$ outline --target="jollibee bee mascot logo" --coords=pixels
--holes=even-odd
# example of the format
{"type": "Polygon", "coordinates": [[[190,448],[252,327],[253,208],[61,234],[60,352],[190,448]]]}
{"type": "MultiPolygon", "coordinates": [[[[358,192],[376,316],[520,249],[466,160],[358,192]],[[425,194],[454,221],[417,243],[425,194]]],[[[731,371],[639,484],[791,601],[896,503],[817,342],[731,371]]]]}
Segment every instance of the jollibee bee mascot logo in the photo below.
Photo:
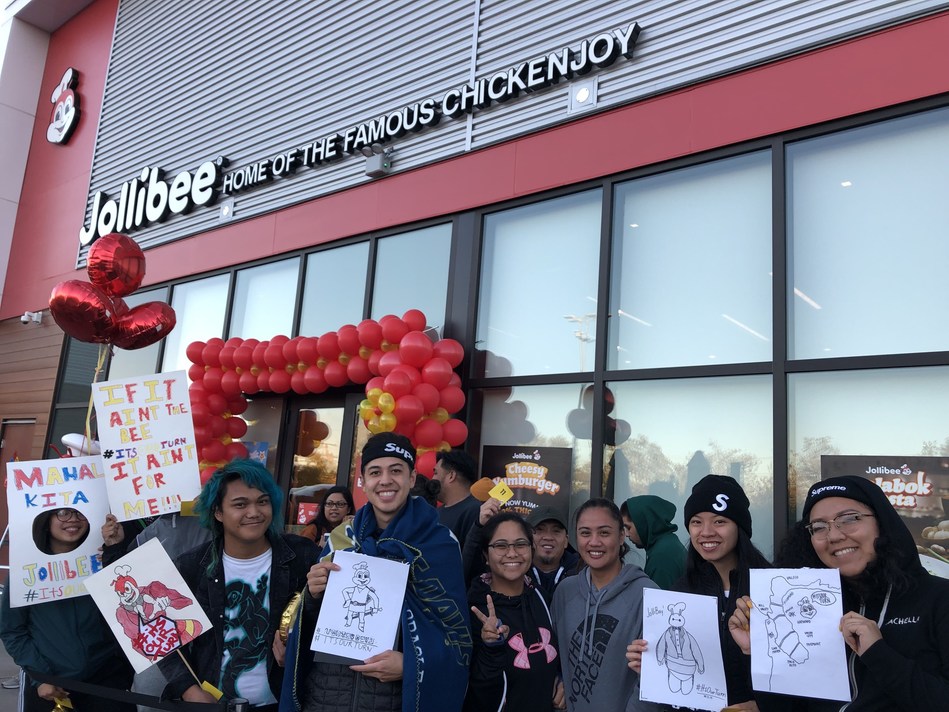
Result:
{"type": "Polygon", "coordinates": [[[74,90],[78,82],[78,72],[72,68],[67,68],[60,82],[53,91],[50,99],[53,106],[47,131],[47,141],[56,144],[64,144],[68,141],[76,126],[80,115],[79,104],[79,96],[74,90]]]}

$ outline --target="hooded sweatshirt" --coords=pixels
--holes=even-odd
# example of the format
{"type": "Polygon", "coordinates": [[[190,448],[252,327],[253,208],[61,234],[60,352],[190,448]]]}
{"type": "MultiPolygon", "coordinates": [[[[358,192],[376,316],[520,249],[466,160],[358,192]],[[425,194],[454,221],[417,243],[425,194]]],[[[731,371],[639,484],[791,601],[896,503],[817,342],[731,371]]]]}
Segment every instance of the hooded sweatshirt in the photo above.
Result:
{"type": "Polygon", "coordinates": [[[899,566],[913,581],[908,591],[896,592],[884,582],[876,585],[843,579],[845,612],[855,611],[878,624],[883,637],[858,656],[848,648],[852,702],[846,703],[810,700],[808,710],[844,710],[848,712],[940,710],[949,708],[949,580],[932,576],[921,566],[913,537],[878,485],[864,478],[849,476],[825,480],[812,488],[805,503],[804,520],[808,522],[811,506],[822,497],[831,496],[856,497],[873,510],[881,536],[887,536],[902,554],[899,566]],[[820,487],[844,487],[838,496],[830,489],[821,492],[820,487]]]}
{"type": "Polygon", "coordinates": [[[685,574],[686,554],[684,546],[675,534],[678,528],[672,521],[676,513],[676,508],[674,504],[654,495],[642,495],[626,499],[626,506],[631,520],[635,526],[643,548],[646,553],[645,574],[663,589],[669,589],[685,574]]]}
{"type": "Polygon", "coordinates": [[[659,709],[655,704],[639,701],[639,676],[628,668],[625,657],[626,647],[632,641],[642,637],[643,603],[643,589],[657,587],[638,566],[624,565],[616,577],[601,589],[595,589],[588,569],[561,581],[554,594],[552,614],[560,649],[567,707],[570,712],[616,712],[659,709]]]}

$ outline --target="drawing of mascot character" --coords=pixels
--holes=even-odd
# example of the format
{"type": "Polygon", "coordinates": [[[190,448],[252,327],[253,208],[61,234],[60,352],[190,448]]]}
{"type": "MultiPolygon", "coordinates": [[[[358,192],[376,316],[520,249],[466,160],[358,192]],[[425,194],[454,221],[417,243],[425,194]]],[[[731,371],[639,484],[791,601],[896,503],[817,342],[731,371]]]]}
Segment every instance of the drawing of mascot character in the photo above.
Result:
{"type": "Polygon", "coordinates": [[[367,562],[361,562],[354,566],[354,574],[352,579],[355,586],[343,589],[344,605],[347,609],[345,626],[350,627],[353,619],[358,619],[358,625],[360,632],[364,631],[365,617],[382,610],[374,588],[369,586],[371,579],[367,562]]]}
{"type": "Polygon", "coordinates": [[[704,660],[699,646],[696,640],[684,627],[685,620],[682,614],[686,606],[684,601],[666,606],[670,612],[669,627],[662,635],[657,646],[658,664],[667,666],[669,691],[688,694],[693,690],[695,672],[704,673],[704,660]]]}
{"type": "Polygon", "coordinates": [[[153,645],[146,646],[143,636],[143,626],[161,617],[166,618],[173,623],[180,641],[179,645],[185,645],[202,632],[202,627],[200,621],[189,619],[174,619],[168,616],[168,609],[183,609],[193,604],[192,599],[156,581],[141,586],[130,574],[132,569],[126,565],[115,566],[116,579],[111,584],[119,599],[119,606],[116,611],[116,618],[126,635],[132,642],[133,649],[153,661],[162,655],[155,655],[153,645]]]}

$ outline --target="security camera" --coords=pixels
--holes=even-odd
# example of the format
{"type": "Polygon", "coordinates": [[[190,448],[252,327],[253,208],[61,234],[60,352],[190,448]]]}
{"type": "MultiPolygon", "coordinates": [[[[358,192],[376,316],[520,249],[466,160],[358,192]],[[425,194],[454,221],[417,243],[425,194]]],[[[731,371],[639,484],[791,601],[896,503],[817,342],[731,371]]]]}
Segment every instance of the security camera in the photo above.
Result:
{"type": "Polygon", "coordinates": [[[20,320],[22,324],[26,324],[30,323],[31,319],[28,313],[24,313],[20,318],[20,320]]]}
{"type": "Polygon", "coordinates": [[[20,318],[20,322],[25,325],[32,323],[36,323],[37,324],[41,323],[42,317],[42,312],[36,312],[26,311],[20,318]]]}

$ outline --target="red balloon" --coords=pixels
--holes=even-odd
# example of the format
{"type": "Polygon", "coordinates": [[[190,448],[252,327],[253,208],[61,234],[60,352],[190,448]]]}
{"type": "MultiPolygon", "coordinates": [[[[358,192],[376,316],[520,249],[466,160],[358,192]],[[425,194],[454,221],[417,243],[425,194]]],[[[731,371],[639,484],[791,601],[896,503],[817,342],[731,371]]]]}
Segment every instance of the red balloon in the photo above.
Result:
{"type": "Polygon", "coordinates": [[[393,372],[401,372],[408,376],[409,379],[413,388],[423,381],[421,379],[421,374],[418,368],[403,363],[393,369],[393,372]]]}
{"type": "Polygon", "coordinates": [[[304,337],[297,346],[297,354],[299,360],[308,365],[314,365],[319,357],[318,348],[318,339],[311,337],[304,337]]]}
{"type": "Polygon", "coordinates": [[[211,416],[208,426],[212,439],[222,437],[226,432],[226,426],[225,419],[219,415],[211,416]]]}
{"type": "Polygon", "coordinates": [[[221,366],[228,369],[234,369],[236,365],[234,358],[236,347],[232,345],[225,344],[220,353],[219,357],[221,366]]]}
{"type": "Polygon", "coordinates": [[[286,364],[295,364],[299,361],[298,352],[298,347],[302,337],[297,336],[291,339],[282,345],[282,352],[286,364]]]}
{"type": "Polygon", "coordinates": [[[443,424],[443,438],[453,447],[457,447],[464,443],[468,436],[468,429],[465,423],[456,419],[450,419],[443,424]]]}
{"type": "Polygon", "coordinates": [[[207,392],[202,381],[191,383],[189,389],[189,395],[191,402],[197,402],[206,400],[207,396],[207,392]]]}
{"type": "Polygon", "coordinates": [[[371,375],[367,361],[357,356],[353,356],[350,360],[346,367],[348,378],[351,382],[358,384],[364,384],[370,379],[371,375]]]}
{"type": "Polygon", "coordinates": [[[284,370],[274,370],[270,375],[269,382],[270,390],[275,393],[281,394],[289,391],[291,378],[289,374],[284,370]]]}
{"type": "Polygon", "coordinates": [[[434,357],[422,367],[422,380],[434,386],[440,390],[444,388],[448,385],[452,373],[452,369],[449,363],[445,359],[438,357],[434,357]]]}
{"type": "Polygon", "coordinates": [[[225,446],[225,459],[229,461],[236,459],[246,458],[248,455],[247,447],[242,443],[238,442],[232,442],[225,446]]]}
{"type": "Polygon", "coordinates": [[[239,395],[241,391],[240,382],[240,376],[235,370],[226,370],[223,374],[220,380],[220,385],[222,393],[227,397],[232,398],[239,395]]]}
{"type": "Polygon", "coordinates": [[[304,395],[309,393],[305,380],[304,372],[294,371],[290,377],[290,386],[294,393],[301,395],[304,395]]]}
{"type": "Polygon", "coordinates": [[[248,408],[248,402],[242,397],[238,397],[228,401],[228,409],[232,414],[237,415],[244,413],[248,408]]]}
{"type": "Polygon", "coordinates": [[[206,403],[193,403],[191,406],[191,412],[192,420],[195,426],[205,425],[209,422],[211,415],[210,411],[206,403]]]}
{"type": "Polygon", "coordinates": [[[223,371],[218,367],[209,367],[205,372],[202,381],[206,391],[209,393],[217,393],[221,391],[221,382],[223,375],[223,371]]]}
{"type": "Polygon", "coordinates": [[[281,346],[291,339],[287,336],[282,334],[273,337],[270,341],[271,344],[276,344],[281,346]]]}
{"type": "Polygon", "coordinates": [[[224,443],[219,440],[214,439],[207,443],[201,450],[202,457],[205,461],[214,462],[219,461],[224,459],[226,455],[226,449],[224,443]]]}
{"type": "Polygon", "coordinates": [[[419,331],[410,331],[403,336],[398,349],[402,362],[420,369],[431,359],[433,352],[433,346],[431,341],[426,335],[419,331]]]}
{"type": "Polygon", "coordinates": [[[186,356],[193,364],[206,365],[203,359],[203,351],[206,345],[205,342],[197,341],[189,344],[186,349],[186,356]]]}
{"type": "Polygon", "coordinates": [[[240,380],[239,380],[241,391],[248,394],[252,395],[259,392],[258,378],[248,370],[240,374],[240,380]]]}
{"type": "Polygon", "coordinates": [[[258,392],[271,392],[270,381],[270,372],[264,368],[257,374],[257,382],[258,392]]]}
{"type": "Polygon", "coordinates": [[[414,442],[415,423],[401,422],[397,421],[396,427],[392,431],[398,434],[404,435],[414,442]]]}
{"type": "Polygon", "coordinates": [[[445,409],[449,413],[456,413],[463,408],[465,401],[465,396],[463,392],[460,388],[454,387],[449,385],[442,389],[440,393],[439,405],[445,409]]]}
{"type": "Polygon", "coordinates": [[[202,352],[201,358],[204,365],[211,366],[220,366],[220,353],[223,349],[223,344],[217,344],[212,338],[205,346],[202,352]]]}
{"type": "Polygon", "coordinates": [[[205,368],[198,364],[192,364],[188,370],[188,377],[190,381],[194,382],[198,381],[202,381],[205,373],[205,368]]]}
{"type": "Polygon", "coordinates": [[[111,339],[115,321],[114,307],[108,295],[92,284],[76,280],[68,280],[55,286],[51,294],[49,304],[51,313],[55,321],[66,334],[81,341],[92,343],[108,343],[111,339]]]}
{"type": "Polygon", "coordinates": [[[253,364],[253,348],[244,345],[237,348],[234,352],[233,359],[235,366],[244,370],[250,369],[253,364]]]}
{"type": "Polygon", "coordinates": [[[380,348],[383,339],[381,325],[372,319],[368,319],[361,322],[357,327],[357,331],[360,343],[367,348],[375,350],[380,348]]]}
{"type": "Polygon", "coordinates": [[[370,355],[367,361],[368,368],[372,374],[381,375],[380,366],[380,362],[384,352],[375,349],[370,355]]]}
{"type": "Polygon", "coordinates": [[[416,395],[408,394],[397,398],[394,413],[398,422],[410,423],[414,425],[425,413],[424,407],[421,400],[416,395]]]}
{"type": "Polygon", "coordinates": [[[202,425],[194,424],[194,431],[195,441],[200,448],[211,439],[211,433],[208,425],[202,425]]]}
{"type": "Polygon", "coordinates": [[[284,355],[282,344],[277,344],[272,342],[264,351],[264,361],[265,365],[276,370],[283,370],[287,364],[287,361],[284,355]]]}
{"type": "Polygon", "coordinates": [[[215,416],[221,416],[227,409],[227,401],[225,397],[218,393],[212,393],[207,396],[206,401],[207,406],[210,413],[215,416]]]}
{"type": "Polygon", "coordinates": [[[436,420],[430,419],[420,421],[416,424],[415,433],[415,441],[418,446],[432,448],[437,446],[442,440],[442,427],[436,420]]]}
{"type": "Polygon", "coordinates": [[[143,348],[159,341],[167,336],[176,324],[176,313],[168,304],[156,301],[138,305],[118,319],[113,330],[112,343],[117,347],[128,350],[143,348]]]}
{"type": "Polygon", "coordinates": [[[225,341],[224,345],[235,349],[241,346],[245,341],[240,337],[230,337],[225,341]]]}
{"type": "Polygon", "coordinates": [[[405,373],[396,370],[392,370],[384,379],[384,383],[383,390],[391,394],[397,400],[410,394],[412,386],[410,379],[405,373]]]}
{"type": "Polygon", "coordinates": [[[419,398],[423,405],[424,413],[430,413],[438,407],[440,398],[440,394],[437,388],[431,384],[425,383],[419,383],[413,390],[413,394],[419,398]]]}
{"type": "Polygon", "coordinates": [[[462,345],[457,341],[453,339],[441,339],[434,344],[434,355],[448,361],[452,368],[457,368],[461,363],[464,357],[464,350],[462,345]]]}
{"type": "Polygon", "coordinates": [[[453,371],[449,380],[449,386],[459,387],[460,389],[462,383],[461,378],[457,373],[453,371]]]}
{"type": "Polygon", "coordinates": [[[242,437],[246,434],[248,427],[246,421],[239,417],[231,417],[226,419],[227,434],[233,438],[237,439],[242,437]]]}
{"type": "Polygon", "coordinates": [[[410,309],[403,314],[402,319],[411,331],[424,331],[427,325],[427,319],[424,313],[417,309],[410,309]]]}
{"type": "Polygon", "coordinates": [[[323,371],[313,364],[304,373],[304,381],[309,393],[323,393],[328,387],[323,371]]]}
{"type": "Polygon", "coordinates": [[[379,369],[380,375],[385,376],[389,375],[396,367],[402,363],[399,355],[397,351],[391,351],[389,352],[384,352],[379,361],[379,369]]]}
{"type": "Polygon", "coordinates": [[[145,275],[145,257],[143,251],[136,242],[127,236],[119,233],[111,233],[96,240],[90,248],[87,259],[87,272],[92,283],[109,295],[123,297],[135,291],[141,284],[145,275]]]}
{"type": "Polygon", "coordinates": [[[338,345],[342,352],[352,356],[357,355],[360,347],[360,342],[357,327],[351,324],[346,324],[338,329],[338,345]]]}
{"type": "Polygon", "coordinates": [[[112,297],[113,310],[113,314],[116,319],[124,314],[129,312],[129,307],[123,299],[119,297],[112,297]]]}
{"type": "Polygon", "coordinates": [[[419,455],[417,460],[416,467],[417,472],[431,478],[434,472],[434,468],[436,463],[436,456],[434,451],[429,451],[419,455]]]}
{"type": "Polygon", "coordinates": [[[409,329],[403,320],[393,315],[388,315],[380,320],[380,324],[383,338],[391,344],[398,344],[404,336],[408,333],[409,329]]]}
{"type": "Polygon", "coordinates": [[[318,352],[320,356],[330,361],[336,360],[338,358],[340,351],[338,340],[338,336],[336,332],[328,332],[318,338],[318,352]]]}
{"type": "Polygon", "coordinates": [[[218,468],[212,466],[202,469],[200,476],[200,480],[202,487],[209,481],[214,474],[218,468]]]}
{"type": "Polygon", "coordinates": [[[349,380],[346,367],[338,361],[330,361],[326,366],[324,370],[324,376],[328,385],[332,387],[341,387],[347,384],[349,380]]]}
{"type": "Polygon", "coordinates": [[[262,369],[266,368],[267,364],[265,362],[264,358],[266,351],[270,344],[268,341],[257,343],[253,350],[252,361],[252,366],[256,365],[258,367],[262,369]]]}

